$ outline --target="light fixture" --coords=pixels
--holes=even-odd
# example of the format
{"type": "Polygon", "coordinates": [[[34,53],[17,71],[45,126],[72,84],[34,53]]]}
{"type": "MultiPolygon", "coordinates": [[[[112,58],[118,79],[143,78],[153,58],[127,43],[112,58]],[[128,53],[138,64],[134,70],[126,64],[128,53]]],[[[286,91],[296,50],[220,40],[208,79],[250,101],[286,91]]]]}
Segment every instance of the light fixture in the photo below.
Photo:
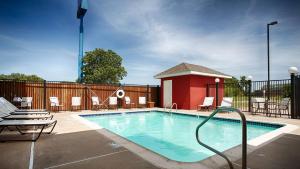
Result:
{"type": "Polygon", "coordinates": [[[278,24],[278,21],[274,21],[268,24],[269,25],[274,25],[278,24]]]}
{"type": "Polygon", "coordinates": [[[250,81],[254,78],[250,75],[248,76],[247,76],[246,80],[250,81]]]}
{"type": "Polygon", "coordinates": [[[289,67],[288,72],[291,74],[298,74],[299,72],[298,73],[298,68],[296,67],[289,67]]]}
{"type": "Polygon", "coordinates": [[[220,79],[219,78],[215,78],[215,82],[218,83],[220,82],[220,79]]]}

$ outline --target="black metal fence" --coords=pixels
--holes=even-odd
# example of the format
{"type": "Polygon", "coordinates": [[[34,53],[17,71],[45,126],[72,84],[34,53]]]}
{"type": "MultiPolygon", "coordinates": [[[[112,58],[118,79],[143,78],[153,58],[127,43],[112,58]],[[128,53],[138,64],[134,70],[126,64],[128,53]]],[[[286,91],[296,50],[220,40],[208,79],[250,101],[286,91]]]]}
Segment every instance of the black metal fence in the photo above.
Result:
{"type": "MultiPolygon", "coordinates": [[[[270,90],[268,90],[268,81],[249,81],[230,83],[219,84],[218,91],[218,105],[220,105],[223,97],[233,97],[233,107],[237,108],[243,111],[252,111],[253,106],[253,98],[261,98],[267,101],[265,102],[270,104],[268,105],[261,106],[261,112],[266,113],[269,115],[290,115],[291,109],[290,103],[288,109],[284,112],[279,111],[278,108],[281,105],[284,98],[291,98],[292,94],[291,87],[291,79],[284,79],[280,80],[270,80],[270,90]]],[[[216,84],[207,84],[207,96],[211,96],[216,98],[216,84]]],[[[300,90],[300,82],[298,81],[299,85],[298,90],[300,90]]]]}
{"type": "MultiPolygon", "coordinates": [[[[249,93],[248,95],[249,86],[248,84],[232,83],[222,83],[218,85],[218,99],[215,99],[214,105],[217,106],[216,103],[217,101],[219,106],[220,104],[221,106],[222,100],[225,97],[232,97],[233,99],[233,104],[232,106],[239,109],[243,111],[248,111],[249,109],[249,93]]],[[[208,84],[207,87],[207,94],[205,94],[209,97],[213,97],[217,98],[216,95],[216,84],[208,84]]]]}

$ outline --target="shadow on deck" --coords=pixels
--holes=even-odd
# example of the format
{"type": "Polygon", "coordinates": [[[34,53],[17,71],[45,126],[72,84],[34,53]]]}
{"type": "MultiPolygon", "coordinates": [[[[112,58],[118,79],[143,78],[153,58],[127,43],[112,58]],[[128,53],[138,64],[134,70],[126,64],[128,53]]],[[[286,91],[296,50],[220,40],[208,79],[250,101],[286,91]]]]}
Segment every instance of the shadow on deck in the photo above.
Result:
{"type": "MultiPolygon", "coordinates": [[[[273,141],[261,147],[249,154],[247,159],[248,161],[247,167],[251,169],[299,169],[300,167],[300,135],[285,134],[273,141]]],[[[234,162],[240,165],[241,165],[241,160],[234,162]]],[[[235,169],[239,169],[240,167],[236,165],[235,164],[235,169]]],[[[228,169],[230,167],[225,166],[224,169],[228,169]]]]}
{"type": "MultiPolygon", "coordinates": [[[[71,168],[87,168],[92,169],[96,168],[111,169],[115,169],[119,168],[126,169],[158,169],[158,167],[154,166],[150,163],[144,160],[135,154],[132,153],[123,147],[117,146],[109,139],[101,135],[94,130],[63,134],[44,135],[34,144],[33,163],[33,169],[49,168],[64,168],[62,169],[71,168]]],[[[0,143],[0,148],[1,152],[0,159],[1,168],[24,168],[28,169],[29,168],[32,142],[6,142],[4,143],[0,143]]]]}

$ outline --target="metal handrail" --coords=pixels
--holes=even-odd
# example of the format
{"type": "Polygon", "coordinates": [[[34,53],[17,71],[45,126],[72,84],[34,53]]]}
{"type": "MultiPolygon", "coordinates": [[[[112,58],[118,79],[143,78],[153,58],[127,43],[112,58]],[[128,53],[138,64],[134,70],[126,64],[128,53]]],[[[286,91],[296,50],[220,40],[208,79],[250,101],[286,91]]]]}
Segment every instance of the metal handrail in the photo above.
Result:
{"type": "Polygon", "coordinates": [[[221,152],[207,145],[200,141],[199,134],[199,129],[208,121],[215,115],[220,112],[236,112],[240,115],[242,122],[242,169],[246,169],[247,163],[247,132],[246,119],[244,115],[239,109],[226,107],[221,107],[217,109],[200,124],[197,126],[196,131],[196,138],[199,144],[213,152],[219,155],[224,158],[227,162],[230,168],[231,169],[233,169],[233,165],[229,158],[221,152]]]}
{"type": "MultiPolygon", "coordinates": [[[[177,103],[174,103],[170,106],[170,110],[168,111],[170,114],[174,106],[176,106],[176,113],[177,111],[177,103]]],[[[165,111],[166,111],[167,106],[164,107],[165,111]]]]}

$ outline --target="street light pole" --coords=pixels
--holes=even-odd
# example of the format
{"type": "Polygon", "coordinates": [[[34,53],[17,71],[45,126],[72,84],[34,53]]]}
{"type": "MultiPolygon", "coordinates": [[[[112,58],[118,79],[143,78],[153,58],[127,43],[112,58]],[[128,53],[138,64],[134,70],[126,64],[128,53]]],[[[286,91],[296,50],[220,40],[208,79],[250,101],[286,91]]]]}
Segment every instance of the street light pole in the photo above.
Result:
{"type": "Polygon", "coordinates": [[[269,29],[271,25],[275,25],[279,23],[277,21],[273,21],[273,22],[267,24],[267,47],[268,63],[268,75],[267,90],[268,90],[267,97],[268,102],[270,99],[270,56],[269,41],[269,29]]]}

